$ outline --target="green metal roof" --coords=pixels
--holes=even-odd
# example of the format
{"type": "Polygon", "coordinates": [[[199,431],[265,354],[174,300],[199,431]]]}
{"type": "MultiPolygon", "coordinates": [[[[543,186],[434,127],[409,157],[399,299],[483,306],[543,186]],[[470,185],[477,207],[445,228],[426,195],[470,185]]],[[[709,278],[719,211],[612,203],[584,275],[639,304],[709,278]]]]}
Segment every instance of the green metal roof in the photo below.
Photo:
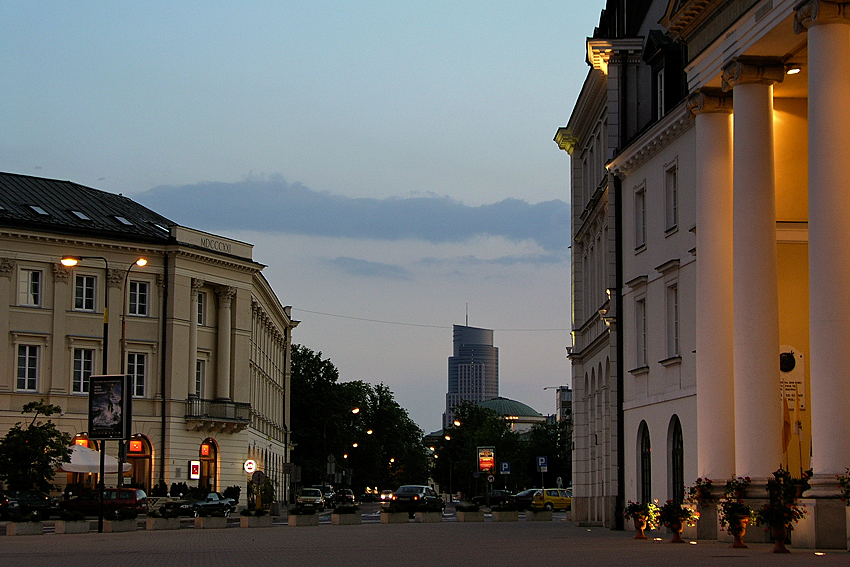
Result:
{"type": "Polygon", "coordinates": [[[502,397],[498,397],[481,402],[477,405],[488,408],[503,416],[532,417],[543,417],[541,414],[529,406],[521,402],[502,397]]]}

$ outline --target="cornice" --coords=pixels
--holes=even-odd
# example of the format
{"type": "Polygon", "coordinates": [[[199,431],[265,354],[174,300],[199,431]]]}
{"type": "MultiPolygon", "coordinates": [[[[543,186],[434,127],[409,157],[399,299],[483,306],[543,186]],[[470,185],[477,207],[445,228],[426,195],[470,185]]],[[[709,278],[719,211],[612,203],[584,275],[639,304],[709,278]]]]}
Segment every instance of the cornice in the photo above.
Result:
{"type": "Polygon", "coordinates": [[[642,37],[633,37],[635,38],[602,39],[587,39],[587,59],[591,66],[607,75],[610,58],[616,53],[625,52],[625,53],[642,51],[644,40],[642,37]]]}
{"type": "Polygon", "coordinates": [[[694,123],[691,113],[686,104],[682,103],[672,110],[664,117],[634,141],[607,164],[609,171],[620,177],[628,175],[630,171],[644,163],[670,144],[684,132],[691,128],[694,123]]]}
{"type": "Polygon", "coordinates": [[[574,150],[582,139],[583,133],[593,125],[605,106],[607,86],[607,75],[595,69],[591,69],[584,83],[567,124],[565,127],[559,128],[555,140],[561,148],[569,152],[567,142],[570,138],[574,139],[572,149],[574,150]],[[565,146],[561,147],[561,142],[559,138],[564,142],[565,146]]]}

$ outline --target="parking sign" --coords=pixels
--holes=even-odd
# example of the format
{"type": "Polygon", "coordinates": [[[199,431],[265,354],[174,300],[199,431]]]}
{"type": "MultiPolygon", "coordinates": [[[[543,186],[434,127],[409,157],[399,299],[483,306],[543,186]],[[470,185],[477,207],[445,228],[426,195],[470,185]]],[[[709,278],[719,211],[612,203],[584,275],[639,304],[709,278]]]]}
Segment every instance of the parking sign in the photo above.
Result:
{"type": "Polygon", "coordinates": [[[537,456],[537,466],[538,472],[548,472],[548,458],[545,456],[537,456]]]}

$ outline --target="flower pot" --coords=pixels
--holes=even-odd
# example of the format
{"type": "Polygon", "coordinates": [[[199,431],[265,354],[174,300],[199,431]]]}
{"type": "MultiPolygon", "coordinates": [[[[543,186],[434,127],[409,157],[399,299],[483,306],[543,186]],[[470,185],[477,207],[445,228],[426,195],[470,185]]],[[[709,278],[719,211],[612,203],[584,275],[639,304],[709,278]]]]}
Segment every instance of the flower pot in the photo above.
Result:
{"type": "Polygon", "coordinates": [[[541,511],[527,510],[525,516],[526,521],[532,521],[551,522],[553,519],[553,512],[550,510],[539,510],[541,511]]]}
{"type": "Polygon", "coordinates": [[[681,535],[684,528],[684,523],[680,521],[672,521],[668,526],[673,535],[669,543],[685,543],[681,535]]]}
{"type": "Polygon", "coordinates": [[[138,529],[138,524],[137,519],[133,518],[134,519],[116,520],[104,520],[103,525],[103,533],[113,533],[134,531],[138,529]]]}
{"type": "Polygon", "coordinates": [[[634,539],[644,540],[648,538],[645,534],[645,531],[647,523],[647,520],[645,516],[634,516],[633,519],[634,526],[637,533],[634,537],[634,539]]]}
{"type": "Polygon", "coordinates": [[[180,519],[176,517],[171,518],[157,517],[147,517],[146,519],[145,526],[146,530],[150,531],[157,530],[172,530],[179,529],[180,525],[180,519]]]}
{"type": "Polygon", "coordinates": [[[512,510],[510,511],[492,511],[492,520],[495,522],[519,522],[519,515],[518,511],[512,510]]]}
{"type": "Polygon", "coordinates": [[[290,514],[288,517],[288,525],[292,527],[317,526],[319,525],[319,514],[306,514],[300,515],[290,514]]]}
{"type": "Polygon", "coordinates": [[[415,523],[437,523],[442,522],[442,512],[430,511],[423,512],[415,512],[414,519],[415,523]]]}
{"type": "Polygon", "coordinates": [[[409,519],[409,516],[407,512],[384,512],[382,511],[380,515],[382,524],[389,524],[408,523],[409,519]]]}
{"type": "Polygon", "coordinates": [[[227,517],[207,516],[198,516],[194,518],[194,527],[200,529],[221,529],[227,527],[227,517]]]}
{"type": "Polygon", "coordinates": [[[71,521],[63,520],[56,520],[55,525],[55,534],[71,534],[88,533],[90,530],[90,522],[87,520],[75,520],[71,521]]]}
{"type": "Polygon", "coordinates": [[[787,526],[783,523],[778,523],[770,525],[770,533],[771,537],[774,541],[774,547],[772,551],[774,553],[790,553],[790,552],[785,545],[785,541],[788,535],[788,531],[787,526]]]}
{"type": "Polygon", "coordinates": [[[480,510],[478,511],[456,511],[457,521],[462,522],[484,522],[484,512],[480,510]]]}
{"type": "Polygon", "coordinates": [[[733,538],[732,548],[749,548],[743,541],[750,519],[749,517],[740,517],[729,523],[729,531],[733,538]]]}
{"type": "Polygon", "coordinates": [[[6,534],[11,536],[26,535],[44,535],[44,522],[32,522],[26,521],[24,522],[8,522],[6,526],[6,534]]]}
{"type": "Polygon", "coordinates": [[[362,524],[362,514],[358,512],[356,513],[346,513],[342,514],[332,513],[331,517],[331,521],[332,525],[358,525],[362,524]]]}

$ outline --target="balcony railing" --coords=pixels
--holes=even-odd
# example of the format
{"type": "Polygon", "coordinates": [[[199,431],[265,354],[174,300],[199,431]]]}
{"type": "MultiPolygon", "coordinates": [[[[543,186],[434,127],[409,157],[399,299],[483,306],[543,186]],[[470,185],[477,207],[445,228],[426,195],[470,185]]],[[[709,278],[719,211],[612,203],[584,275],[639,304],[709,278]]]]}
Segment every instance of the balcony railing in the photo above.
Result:
{"type": "Polygon", "coordinates": [[[236,433],[243,430],[251,423],[250,404],[227,401],[195,399],[187,400],[185,417],[187,424],[187,429],[198,431],[218,431],[228,433],[236,433]]]}

